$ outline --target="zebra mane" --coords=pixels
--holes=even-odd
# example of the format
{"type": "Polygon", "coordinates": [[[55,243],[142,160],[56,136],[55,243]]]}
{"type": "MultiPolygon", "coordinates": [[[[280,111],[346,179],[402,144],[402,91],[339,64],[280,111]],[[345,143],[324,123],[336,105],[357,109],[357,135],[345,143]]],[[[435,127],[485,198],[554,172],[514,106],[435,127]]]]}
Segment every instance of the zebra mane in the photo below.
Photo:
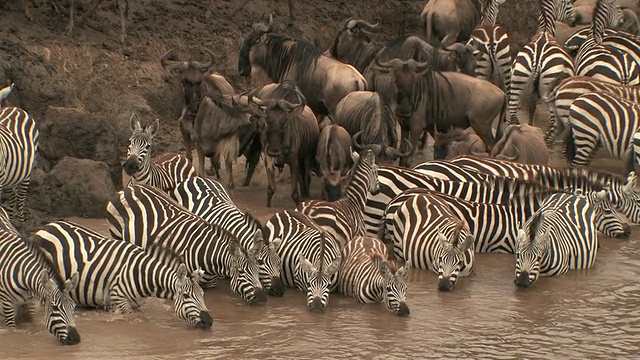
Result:
{"type": "Polygon", "coordinates": [[[542,211],[538,210],[532,216],[529,222],[529,243],[533,244],[536,235],[539,228],[543,221],[543,216],[542,211]]]}
{"type": "MultiPolygon", "coordinates": [[[[50,277],[54,279],[54,280],[57,285],[61,290],[65,288],[65,280],[60,273],[59,269],[53,261],[53,260],[44,254],[42,249],[43,241],[40,237],[36,236],[30,238],[13,234],[11,234],[18,238],[22,241],[28,250],[31,256],[36,259],[37,263],[41,265],[45,269],[46,269],[50,277]]],[[[5,231],[6,230],[0,230],[0,232],[5,231]]]]}
{"type": "Polygon", "coordinates": [[[459,243],[459,240],[460,234],[464,226],[464,222],[460,219],[456,218],[451,219],[456,223],[453,234],[453,239],[452,243],[453,247],[457,247],[459,243]]]}
{"type": "Polygon", "coordinates": [[[174,251],[174,250],[157,243],[150,243],[144,250],[145,253],[151,257],[158,260],[162,263],[174,269],[177,269],[179,265],[184,263],[184,260],[182,256],[174,251]]]}
{"type": "Polygon", "coordinates": [[[607,187],[614,185],[624,186],[627,179],[619,175],[603,171],[598,171],[589,169],[567,168],[559,171],[562,175],[578,184],[582,184],[583,187],[589,187],[595,191],[599,191],[607,187]]]}
{"type": "Polygon", "coordinates": [[[324,260],[326,252],[325,251],[325,247],[327,244],[326,237],[325,239],[326,234],[324,231],[320,233],[320,247],[318,255],[319,261],[318,271],[321,275],[322,274],[324,266],[324,260]]]}
{"type": "Polygon", "coordinates": [[[484,183],[496,189],[501,189],[503,192],[503,201],[508,201],[525,196],[531,196],[544,195],[561,192],[567,192],[562,189],[556,189],[548,187],[536,180],[528,180],[516,178],[503,177],[499,176],[494,176],[485,181],[484,183]]]}

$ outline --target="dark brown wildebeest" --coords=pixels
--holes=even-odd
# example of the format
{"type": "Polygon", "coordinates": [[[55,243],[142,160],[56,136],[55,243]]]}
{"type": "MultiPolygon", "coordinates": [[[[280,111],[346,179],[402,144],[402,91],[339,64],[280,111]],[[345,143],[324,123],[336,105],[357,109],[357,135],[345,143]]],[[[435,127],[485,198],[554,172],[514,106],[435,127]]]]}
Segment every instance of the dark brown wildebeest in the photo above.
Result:
{"type": "Polygon", "coordinates": [[[397,159],[411,154],[410,150],[403,153],[396,148],[400,145],[398,141],[397,127],[398,123],[390,107],[385,104],[377,92],[365,91],[356,91],[347,95],[339,102],[333,115],[334,123],[343,127],[352,135],[354,150],[358,152],[368,149],[373,149],[378,164],[391,164],[397,159]]]}
{"type": "MultiPolygon", "coordinates": [[[[414,60],[393,59],[388,62],[375,61],[374,70],[392,75],[394,88],[392,96],[396,115],[400,121],[403,138],[409,138],[414,151],[422,139],[426,145],[426,131],[434,137],[434,130],[445,131],[452,126],[464,128],[472,127],[490,150],[496,142],[492,130],[494,122],[498,117],[497,133],[500,134],[506,108],[506,97],[502,90],[490,82],[455,72],[434,72],[427,63],[419,63],[414,60]]],[[[404,157],[400,164],[408,167],[412,161],[411,157],[404,157]]]]}
{"type": "Polygon", "coordinates": [[[505,128],[503,137],[496,143],[490,154],[497,159],[532,164],[547,165],[550,157],[549,150],[545,144],[543,131],[540,128],[526,124],[510,124],[505,128]]]}
{"type": "Polygon", "coordinates": [[[344,180],[352,168],[354,162],[352,157],[351,136],[342,126],[333,124],[324,127],[320,133],[316,155],[316,160],[322,184],[322,199],[328,201],[336,201],[341,197],[344,180]]]}
{"type": "Polygon", "coordinates": [[[210,157],[212,166],[224,162],[227,175],[226,187],[230,191],[234,189],[233,164],[240,155],[246,155],[246,177],[243,185],[248,187],[260,157],[261,150],[259,127],[259,118],[252,113],[252,108],[248,105],[246,96],[234,95],[220,95],[212,97],[205,96],[202,100],[194,122],[193,135],[198,156],[198,165],[197,170],[200,176],[205,176],[204,167],[205,157],[210,157]]]}
{"type": "Polygon", "coordinates": [[[265,165],[268,179],[267,206],[272,207],[272,199],[276,189],[275,172],[275,167],[283,168],[285,164],[289,164],[291,175],[292,198],[296,205],[300,204],[300,198],[310,198],[310,174],[313,167],[319,133],[318,123],[311,109],[305,105],[305,99],[300,90],[294,83],[287,81],[281,83],[269,84],[249,95],[249,104],[256,107],[255,111],[263,111],[266,115],[266,122],[261,131],[261,140],[265,156],[265,165]]]}
{"type": "Polygon", "coordinates": [[[312,44],[272,33],[273,23],[271,16],[269,23],[258,23],[254,25],[251,33],[247,35],[240,51],[238,62],[238,68],[240,76],[250,76],[254,86],[259,88],[269,83],[279,83],[288,80],[294,81],[299,88],[306,100],[307,104],[316,115],[327,115],[333,112],[338,102],[350,92],[366,89],[366,82],[363,76],[352,66],[323,55],[312,44]]]}
{"type": "Polygon", "coordinates": [[[470,37],[472,32],[480,22],[482,13],[482,3],[478,0],[429,0],[423,9],[420,15],[420,22],[423,34],[428,42],[435,46],[447,46],[457,42],[466,42],[470,37]]]}
{"type": "Polygon", "coordinates": [[[434,159],[437,160],[446,159],[446,160],[454,158],[461,155],[472,155],[482,157],[486,157],[490,155],[486,151],[486,147],[481,138],[470,128],[465,129],[457,128],[453,128],[445,133],[441,133],[435,130],[434,143],[434,159]]]}

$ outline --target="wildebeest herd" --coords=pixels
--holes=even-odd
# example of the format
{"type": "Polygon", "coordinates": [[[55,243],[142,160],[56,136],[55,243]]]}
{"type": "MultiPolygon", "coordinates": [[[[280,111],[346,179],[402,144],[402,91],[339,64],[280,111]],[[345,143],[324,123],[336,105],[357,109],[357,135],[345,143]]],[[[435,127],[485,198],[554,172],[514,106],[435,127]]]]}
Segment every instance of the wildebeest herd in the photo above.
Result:
{"type": "MultiPolygon", "coordinates": [[[[429,0],[420,16],[423,33],[381,41],[376,38],[381,26],[362,19],[346,19],[326,53],[308,43],[275,33],[273,18],[255,24],[239,49],[238,72],[250,78],[254,88],[238,93],[222,74],[214,73],[211,50],[207,61],[179,61],[171,50],[159,62],[179,79],[184,101],[179,122],[187,153],[163,153],[151,159],[152,138],[161,130],[158,120],[145,125],[134,113],[129,121],[132,133],[123,169],[132,179],[106,206],[111,239],[69,221],[54,221],[27,237],[11,225],[23,219],[25,196],[38,143],[37,124],[26,111],[13,107],[0,108],[3,203],[8,212],[0,212],[0,298],[6,325],[14,327],[17,311],[34,312],[34,300],[44,302],[47,328],[65,345],[81,342],[74,323],[74,306],[105,308],[127,313],[139,307],[143,298],[152,296],[174,300],[176,316],[199,328],[210,328],[214,322],[204,302],[203,288],[214,287],[220,278],[229,278],[231,290],[250,304],[266,303],[268,296],[283,296],[287,287],[306,292],[306,305],[313,310],[326,308],[334,289],[361,302],[382,302],[397,315],[408,315],[406,275],[409,268],[427,269],[438,275],[438,290],[451,290],[459,279],[472,273],[476,251],[515,253],[515,285],[526,288],[542,277],[590,267],[596,262],[600,234],[610,237],[629,237],[630,223],[640,223],[640,194],[636,189],[634,166],[640,153],[637,84],[640,80],[640,39],[628,31],[628,15],[638,8],[620,6],[616,0],[540,0],[539,29],[512,60],[508,35],[496,22],[498,7],[506,0],[429,0]],[[267,206],[273,205],[276,171],[288,165],[291,175],[291,196],[297,208],[277,212],[264,224],[233,202],[233,165],[240,156],[246,157],[246,187],[262,157],[268,177],[267,206]],[[627,164],[626,177],[585,169],[597,148],[602,145],[627,164]],[[564,133],[570,168],[548,167],[549,147],[564,133]],[[585,31],[581,27],[562,44],[555,39],[556,21],[574,22],[593,19],[585,31]],[[550,126],[546,133],[531,124],[537,95],[548,105],[550,126]],[[434,159],[411,167],[413,154],[427,147],[429,134],[435,138],[434,159]],[[314,174],[322,181],[322,199],[310,199],[310,182],[314,174]],[[205,175],[205,158],[218,179],[223,162],[227,178],[223,185],[205,175]],[[516,111],[522,102],[528,111],[528,122],[520,124],[516,111]],[[198,154],[198,166],[192,166],[192,145],[198,154]]],[[[0,101],[12,91],[12,87],[0,91],[0,101]]]]}

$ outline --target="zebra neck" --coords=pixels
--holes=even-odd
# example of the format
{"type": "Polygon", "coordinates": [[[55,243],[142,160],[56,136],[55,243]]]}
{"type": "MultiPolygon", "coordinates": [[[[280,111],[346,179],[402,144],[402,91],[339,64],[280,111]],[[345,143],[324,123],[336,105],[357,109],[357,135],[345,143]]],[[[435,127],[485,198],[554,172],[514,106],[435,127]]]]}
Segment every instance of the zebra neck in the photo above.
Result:
{"type": "Polygon", "coordinates": [[[128,266],[123,267],[123,273],[118,277],[118,281],[122,285],[121,287],[130,291],[129,297],[133,299],[141,297],[155,296],[159,298],[164,298],[173,299],[174,293],[174,287],[175,271],[154,259],[150,259],[145,256],[137,261],[128,266]]]}
{"type": "Polygon", "coordinates": [[[156,166],[152,164],[148,159],[143,164],[142,168],[132,176],[133,180],[137,183],[146,184],[152,184],[153,179],[161,179],[162,177],[161,175],[163,171],[156,166]]]}
{"type": "Polygon", "coordinates": [[[496,23],[499,9],[498,8],[498,4],[496,0],[491,0],[485,12],[483,22],[485,24],[491,25],[495,25],[496,23]]]}
{"type": "Polygon", "coordinates": [[[384,300],[385,290],[384,278],[378,274],[378,270],[374,269],[375,272],[371,279],[369,293],[370,299],[380,302],[384,300]]]}
{"type": "Polygon", "coordinates": [[[363,212],[366,205],[367,193],[369,188],[368,183],[365,179],[354,177],[345,190],[344,197],[342,200],[352,204],[354,208],[361,209],[363,212]]]}

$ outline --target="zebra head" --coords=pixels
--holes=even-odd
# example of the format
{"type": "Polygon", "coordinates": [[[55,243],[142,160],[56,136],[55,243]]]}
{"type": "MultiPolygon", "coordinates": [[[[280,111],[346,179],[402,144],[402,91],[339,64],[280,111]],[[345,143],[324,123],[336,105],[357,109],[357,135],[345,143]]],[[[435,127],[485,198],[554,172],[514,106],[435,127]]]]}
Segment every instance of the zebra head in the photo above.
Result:
{"type": "Polygon", "coordinates": [[[200,329],[207,329],[211,328],[213,321],[204,302],[204,292],[199,283],[204,273],[202,269],[198,269],[189,274],[185,264],[181,263],[178,267],[176,274],[176,285],[174,304],[175,310],[179,318],[200,329]]]}
{"type": "Polygon", "coordinates": [[[372,263],[374,263],[383,279],[383,300],[387,308],[399,316],[404,316],[409,315],[410,311],[406,303],[406,295],[407,287],[405,280],[408,270],[407,266],[398,267],[396,263],[382,259],[377,253],[371,256],[372,263]]]}
{"type": "Polygon", "coordinates": [[[539,275],[542,258],[546,254],[550,239],[550,235],[548,229],[540,234],[540,226],[543,222],[543,214],[537,211],[518,232],[516,243],[516,254],[515,284],[519,287],[527,288],[536,281],[539,275]]]}
{"type": "Polygon", "coordinates": [[[159,122],[157,119],[150,125],[143,129],[136,114],[132,114],[130,118],[130,129],[132,130],[132,134],[129,140],[130,141],[127,153],[127,158],[122,167],[127,175],[132,176],[137,173],[150,166],[150,150],[153,137],[157,134],[159,127],[159,122]]]}
{"type": "Polygon", "coordinates": [[[356,152],[352,152],[352,159],[355,165],[352,171],[352,176],[362,176],[366,178],[367,189],[371,194],[375,194],[379,192],[378,166],[375,162],[375,154],[372,149],[368,149],[359,154],[356,152]]]}
{"type": "Polygon", "coordinates": [[[267,299],[260,281],[259,276],[258,254],[263,245],[263,241],[254,242],[248,251],[239,243],[237,239],[229,239],[229,250],[231,254],[231,265],[230,284],[233,291],[251,304],[265,303],[267,299]]]}
{"type": "Polygon", "coordinates": [[[594,217],[596,228],[608,237],[617,238],[628,238],[631,233],[631,227],[613,207],[609,199],[610,188],[598,191],[587,192],[586,195],[594,210],[594,217]]]}
{"type": "Polygon", "coordinates": [[[299,254],[299,265],[301,270],[306,274],[307,282],[307,305],[310,310],[324,310],[328,305],[330,289],[333,282],[333,277],[339,269],[342,260],[339,254],[331,261],[325,256],[326,252],[321,250],[321,253],[314,262],[309,261],[303,254],[299,254]]]}
{"type": "Polygon", "coordinates": [[[461,221],[453,233],[452,241],[449,241],[439,228],[437,231],[439,244],[442,249],[437,259],[438,277],[438,289],[442,291],[450,290],[455,284],[459,275],[465,264],[466,254],[470,249],[473,253],[474,236],[468,235],[460,242],[461,231],[463,226],[461,221]]]}
{"type": "Polygon", "coordinates": [[[637,176],[634,171],[630,172],[624,185],[618,185],[613,187],[613,191],[609,192],[609,198],[612,204],[621,212],[626,216],[629,221],[636,224],[640,223],[640,194],[636,189],[637,176]]]}
{"type": "Polygon", "coordinates": [[[282,260],[276,251],[282,242],[282,238],[277,238],[268,243],[263,238],[261,230],[256,230],[254,242],[263,244],[257,257],[259,268],[259,278],[262,285],[269,295],[274,296],[283,296],[285,291],[284,286],[281,281],[280,272],[282,260]]]}
{"type": "Polygon", "coordinates": [[[74,322],[74,312],[76,305],[70,294],[78,285],[79,275],[76,271],[70,278],[61,284],[51,277],[48,270],[42,270],[40,277],[40,281],[43,287],[45,314],[45,322],[50,332],[64,345],[74,345],[80,343],[81,339],[74,322]]]}

